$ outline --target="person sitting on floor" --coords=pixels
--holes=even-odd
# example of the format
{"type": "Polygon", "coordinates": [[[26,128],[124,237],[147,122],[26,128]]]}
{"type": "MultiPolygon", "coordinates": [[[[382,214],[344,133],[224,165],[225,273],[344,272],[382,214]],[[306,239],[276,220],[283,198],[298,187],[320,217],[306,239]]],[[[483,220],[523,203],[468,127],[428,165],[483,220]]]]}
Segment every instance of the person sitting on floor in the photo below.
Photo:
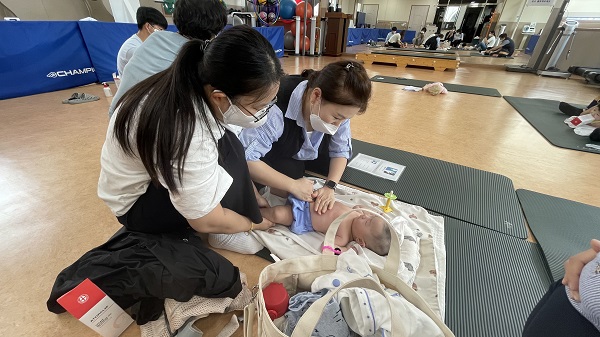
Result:
{"type": "Polygon", "coordinates": [[[421,46],[425,41],[425,34],[427,31],[426,27],[422,28],[420,32],[419,31],[415,37],[416,38],[413,38],[412,42],[415,48],[416,47],[421,46]]]}
{"type": "Polygon", "coordinates": [[[509,57],[513,55],[515,48],[515,44],[512,39],[508,37],[506,33],[499,35],[500,41],[499,45],[488,50],[484,52],[484,55],[496,56],[501,57],[509,57]]]}
{"type": "Polygon", "coordinates": [[[389,38],[390,39],[386,39],[386,43],[385,46],[393,47],[397,48],[401,48],[402,39],[401,35],[397,32],[397,28],[393,26],[392,31],[392,32],[388,34],[389,38]]]}
{"type": "Polygon", "coordinates": [[[118,75],[121,76],[125,66],[129,61],[138,47],[153,33],[157,31],[161,31],[167,29],[168,23],[166,19],[161,12],[154,8],[148,7],[138,7],[136,14],[136,19],[138,28],[138,32],[134,34],[123,43],[119,50],[117,57],[117,65],[118,75]]]}
{"type": "Polygon", "coordinates": [[[551,284],[547,292],[532,311],[524,326],[522,337],[552,337],[575,336],[600,337],[600,312],[599,308],[600,298],[598,290],[600,285],[600,279],[598,275],[600,271],[600,240],[591,240],[590,244],[591,248],[569,258],[565,263],[565,274],[563,279],[551,284]]]}
{"type": "Polygon", "coordinates": [[[446,41],[452,42],[454,40],[454,36],[456,32],[456,30],[454,29],[452,29],[446,33],[445,36],[442,37],[443,40],[446,41]]]}
{"type": "MultiPolygon", "coordinates": [[[[302,234],[315,231],[325,234],[333,221],[343,214],[351,210],[351,208],[336,201],[333,208],[326,213],[319,214],[311,207],[309,202],[297,199],[292,196],[288,196],[288,205],[261,208],[260,210],[264,218],[276,223],[289,226],[291,231],[296,234],[302,234]]],[[[354,206],[355,211],[348,215],[340,224],[335,237],[335,246],[342,251],[347,251],[346,245],[351,241],[357,242],[360,246],[368,248],[379,255],[384,256],[388,254],[391,241],[391,232],[384,219],[368,212],[359,211],[360,206],[354,206]]]]}
{"type": "Polygon", "coordinates": [[[390,39],[394,34],[397,34],[397,27],[393,26],[395,27],[392,27],[390,32],[388,33],[384,42],[384,45],[387,46],[390,39]]]}
{"type": "Polygon", "coordinates": [[[435,34],[437,35],[432,35],[424,44],[425,48],[431,50],[436,50],[439,48],[440,48],[441,39],[443,38],[443,34],[435,34]]]}
{"type": "Polygon", "coordinates": [[[496,40],[495,31],[491,30],[488,35],[489,36],[485,38],[481,41],[479,43],[476,47],[476,49],[480,51],[484,51],[493,48],[496,42],[496,40]]]}
{"type": "Polygon", "coordinates": [[[575,131],[578,135],[585,136],[589,134],[590,140],[595,141],[600,141],[600,105],[598,105],[599,100],[600,96],[599,96],[591,102],[586,109],[580,109],[562,101],[559,105],[559,110],[565,114],[572,117],[588,115],[592,116],[594,120],[590,122],[581,124],[586,124],[585,130],[571,123],[571,118],[565,120],[565,123],[575,129],[575,131]],[[590,128],[594,128],[593,130],[590,128]]]}
{"type": "Polygon", "coordinates": [[[459,48],[458,47],[462,42],[464,38],[464,35],[460,29],[458,30],[457,30],[453,37],[453,39],[451,43],[451,46],[455,48],[459,48]]]}

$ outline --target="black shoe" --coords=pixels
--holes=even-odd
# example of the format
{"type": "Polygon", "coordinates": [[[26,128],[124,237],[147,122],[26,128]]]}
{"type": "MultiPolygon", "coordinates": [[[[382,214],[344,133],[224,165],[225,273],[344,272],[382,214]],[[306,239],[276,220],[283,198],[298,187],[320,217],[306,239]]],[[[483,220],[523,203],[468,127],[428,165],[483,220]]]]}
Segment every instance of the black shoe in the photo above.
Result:
{"type": "Polygon", "coordinates": [[[559,106],[559,110],[563,113],[569,116],[579,116],[583,111],[583,109],[578,108],[564,102],[560,102],[559,106]]]}
{"type": "Polygon", "coordinates": [[[590,135],[590,139],[593,141],[600,142],[600,128],[596,128],[590,135]]]}

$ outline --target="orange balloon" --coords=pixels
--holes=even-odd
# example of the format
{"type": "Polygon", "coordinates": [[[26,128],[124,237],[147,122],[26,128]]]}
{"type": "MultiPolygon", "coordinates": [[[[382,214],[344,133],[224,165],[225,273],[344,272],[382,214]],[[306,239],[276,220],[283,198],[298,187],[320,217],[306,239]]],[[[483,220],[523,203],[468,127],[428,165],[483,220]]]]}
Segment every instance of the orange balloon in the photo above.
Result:
{"type": "MultiPolygon", "coordinates": [[[[302,18],[303,20],[304,16],[305,6],[305,1],[302,1],[298,3],[296,7],[296,15],[302,18]]],[[[307,9],[306,16],[307,18],[311,18],[313,15],[313,9],[311,4],[309,2],[307,5],[307,9]]]]}

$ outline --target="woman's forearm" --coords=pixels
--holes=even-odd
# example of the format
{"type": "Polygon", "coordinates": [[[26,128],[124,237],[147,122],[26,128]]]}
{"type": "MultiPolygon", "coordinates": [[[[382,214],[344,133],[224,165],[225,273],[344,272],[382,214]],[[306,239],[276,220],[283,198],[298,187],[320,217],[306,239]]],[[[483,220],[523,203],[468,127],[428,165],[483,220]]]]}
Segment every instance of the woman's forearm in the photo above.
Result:
{"type": "Polygon", "coordinates": [[[277,171],[262,161],[247,161],[252,180],[260,184],[288,192],[290,192],[290,188],[294,180],[291,178],[277,171]]]}

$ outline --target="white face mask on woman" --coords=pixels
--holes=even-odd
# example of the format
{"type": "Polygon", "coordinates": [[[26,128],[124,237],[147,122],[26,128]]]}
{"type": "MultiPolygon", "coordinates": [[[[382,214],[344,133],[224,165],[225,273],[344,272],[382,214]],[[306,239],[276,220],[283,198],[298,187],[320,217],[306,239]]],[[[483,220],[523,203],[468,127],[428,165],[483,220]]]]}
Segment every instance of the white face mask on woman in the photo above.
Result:
{"type": "MultiPolygon", "coordinates": [[[[266,111],[261,110],[257,112],[258,117],[253,115],[248,115],[243,112],[237,105],[233,104],[231,100],[227,97],[230,106],[224,113],[218,105],[217,106],[223,117],[223,122],[226,124],[236,125],[245,128],[256,128],[262,126],[267,120],[268,111],[271,106],[267,107],[266,111]]],[[[217,90],[216,90],[213,92],[222,92],[217,90]]]]}
{"type": "Polygon", "coordinates": [[[319,102],[319,111],[317,115],[312,114],[312,108],[311,106],[310,118],[310,122],[313,129],[320,132],[327,134],[334,135],[337,131],[339,127],[333,124],[327,123],[322,120],[319,115],[320,114],[321,102],[319,102]]]}

